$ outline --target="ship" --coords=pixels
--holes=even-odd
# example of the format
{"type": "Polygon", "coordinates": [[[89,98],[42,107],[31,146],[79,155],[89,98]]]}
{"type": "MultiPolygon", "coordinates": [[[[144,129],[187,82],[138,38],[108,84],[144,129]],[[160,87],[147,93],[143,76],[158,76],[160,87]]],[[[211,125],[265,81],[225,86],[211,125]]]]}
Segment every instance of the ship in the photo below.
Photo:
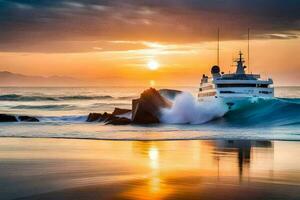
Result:
{"type": "Polygon", "coordinates": [[[198,94],[198,101],[208,101],[219,100],[225,103],[231,111],[232,110],[237,109],[247,102],[252,101],[258,98],[274,98],[274,93],[273,80],[270,78],[264,79],[263,80],[259,74],[246,73],[246,66],[244,65],[245,61],[242,53],[240,50],[238,59],[236,59],[236,69],[235,73],[223,73],[218,65],[214,65],[211,69],[211,78],[204,74],[202,76],[198,94]]]}

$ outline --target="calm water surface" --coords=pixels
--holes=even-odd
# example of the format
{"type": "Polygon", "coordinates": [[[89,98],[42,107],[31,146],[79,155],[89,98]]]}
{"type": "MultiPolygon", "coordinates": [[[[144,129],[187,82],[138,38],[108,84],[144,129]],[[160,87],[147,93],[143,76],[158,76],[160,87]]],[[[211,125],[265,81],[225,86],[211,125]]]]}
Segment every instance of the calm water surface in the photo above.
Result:
{"type": "Polygon", "coordinates": [[[93,141],[85,140],[2,138],[0,142],[0,192],[1,200],[16,199],[140,199],[266,199],[300,199],[300,163],[299,159],[300,147],[299,142],[275,141],[251,141],[229,140],[203,141],[154,141],[150,142],[134,141],[93,141]]]}

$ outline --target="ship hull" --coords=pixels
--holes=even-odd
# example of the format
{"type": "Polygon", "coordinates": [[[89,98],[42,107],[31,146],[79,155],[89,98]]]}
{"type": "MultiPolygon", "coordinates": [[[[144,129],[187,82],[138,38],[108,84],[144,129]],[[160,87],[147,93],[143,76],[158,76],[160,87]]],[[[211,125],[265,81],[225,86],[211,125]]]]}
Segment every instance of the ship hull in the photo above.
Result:
{"type": "Polygon", "coordinates": [[[209,103],[210,102],[217,101],[221,102],[228,107],[229,110],[237,110],[248,105],[252,103],[254,103],[259,99],[267,99],[274,98],[271,96],[266,97],[258,96],[243,95],[243,96],[234,97],[226,96],[215,96],[199,98],[199,102],[205,102],[209,103]]]}

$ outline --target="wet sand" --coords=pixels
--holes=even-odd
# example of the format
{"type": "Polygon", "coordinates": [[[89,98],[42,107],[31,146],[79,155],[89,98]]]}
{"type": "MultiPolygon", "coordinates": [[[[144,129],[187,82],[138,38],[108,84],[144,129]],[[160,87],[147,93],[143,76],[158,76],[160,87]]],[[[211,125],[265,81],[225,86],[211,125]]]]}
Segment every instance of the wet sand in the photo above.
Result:
{"type": "Polygon", "coordinates": [[[0,138],[0,200],[19,199],[67,200],[120,199],[266,199],[300,199],[300,162],[299,158],[300,148],[300,142],[274,141],[228,141],[224,140],[212,141],[158,141],[154,142],[128,141],[108,141],[51,139],[0,138]]]}

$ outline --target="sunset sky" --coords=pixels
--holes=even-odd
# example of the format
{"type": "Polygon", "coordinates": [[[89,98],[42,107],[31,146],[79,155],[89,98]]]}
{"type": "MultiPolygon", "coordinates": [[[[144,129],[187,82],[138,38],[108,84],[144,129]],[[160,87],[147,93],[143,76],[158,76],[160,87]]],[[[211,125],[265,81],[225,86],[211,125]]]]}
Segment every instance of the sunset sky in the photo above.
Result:
{"type": "Polygon", "coordinates": [[[216,64],[217,30],[220,27],[221,43],[221,50],[220,65],[223,72],[234,71],[232,61],[242,49],[247,59],[247,28],[251,29],[251,50],[250,71],[272,77],[277,85],[300,85],[300,1],[293,0],[162,0],[26,0],[0,0],[0,71],[8,71],[27,75],[42,76],[66,76],[93,82],[95,85],[110,84],[146,85],[154,82],[159,85],[190,85],[197,86],[203,73],[208,73],[212,65],[216,64]]]}

